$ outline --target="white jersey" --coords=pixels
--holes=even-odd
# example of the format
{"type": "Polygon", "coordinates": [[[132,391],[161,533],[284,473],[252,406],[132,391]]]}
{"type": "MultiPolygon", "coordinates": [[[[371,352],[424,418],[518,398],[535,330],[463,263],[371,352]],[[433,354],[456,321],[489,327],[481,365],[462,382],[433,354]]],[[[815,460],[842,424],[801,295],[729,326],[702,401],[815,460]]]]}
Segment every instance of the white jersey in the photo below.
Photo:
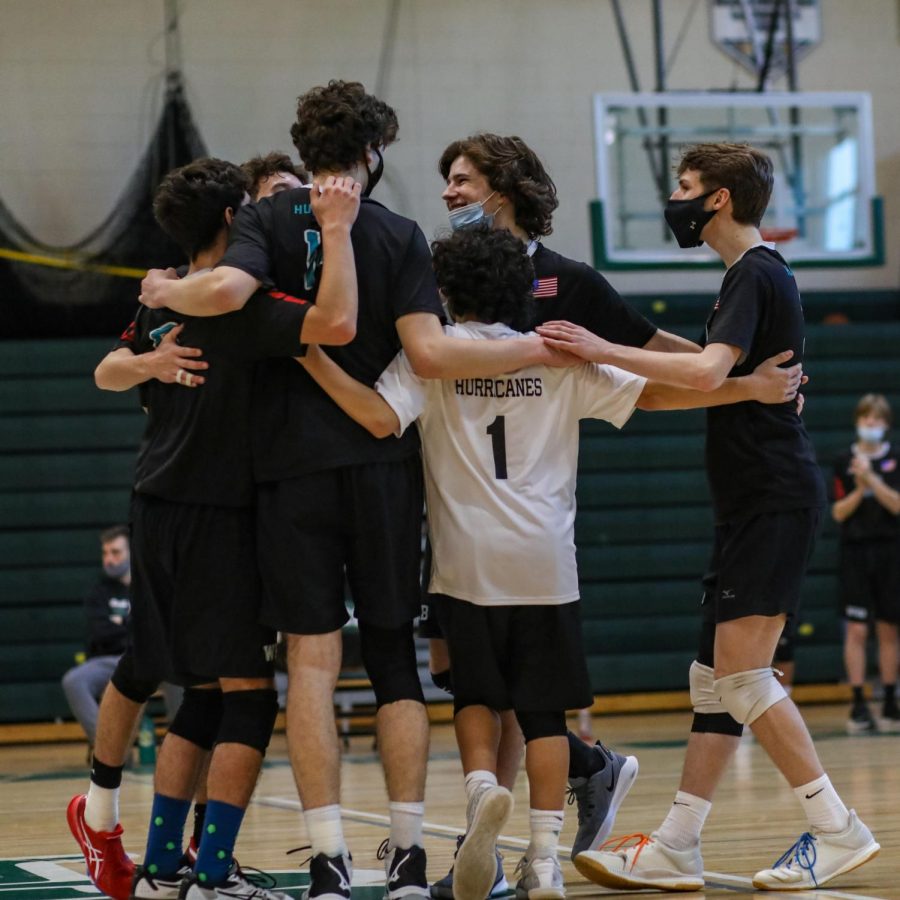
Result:
{"type": "MultiPolygon", "coordinates": [[[[416,420],[422,436],[429,526],[434,556],[430,590],[481,605],[563,604],[579,599],[574,537],[575,491],[580,418],[601,418],[620,428],[630,417],[646,380],[611,366],[588,364],[572,368],[529,367],[510,374],[486,378],[424,380],[416,376],[403,352],[393,360],[374,387],[400,417],[400,434],[416,420]]],[[[474,340],[516,338],[522,335],[503,324],[469,323],[444,327],[449,336],[474,340]]]]}

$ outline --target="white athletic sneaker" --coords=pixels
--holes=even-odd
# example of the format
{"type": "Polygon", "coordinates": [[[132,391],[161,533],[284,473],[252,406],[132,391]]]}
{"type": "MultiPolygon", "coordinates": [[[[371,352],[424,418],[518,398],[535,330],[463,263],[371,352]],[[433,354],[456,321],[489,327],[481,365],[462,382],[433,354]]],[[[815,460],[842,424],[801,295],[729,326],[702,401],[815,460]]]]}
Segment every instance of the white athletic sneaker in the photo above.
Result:
{"type": "Polygon", "coordinates": [[[564,900],[566,895],[564,882],[559,862],[556,856],[547,858],[541,857],[530,859],[524,855],[517,865],[515,872],[519,877],[515,889],[518,900],[564,900]]]}
{"type": "Polygon", "coordinates": [[[657,833],[649,835],[636,834],[610,839],[604,846],[610,850],[584,851],[574,858],[575,867],[588,880],[606,887],[622,890],[653,889],[663,891],[699,891],[704,887],[702,855],[698,846],[681,852],[659,841],[657,833]],[[638,841],[633,846],[625,847],[631,841],[638,841]]]}
{"type": "Polygon", "coordinates": [[[453,893],[456,900],[484,900],[490,893],[497,875],[496,852],[496,841],[513,808],[513,798],[509,790],[501,786],[486,786],[471,798],[467,812],[468,830],[458,851],[454,867],[453,893]]]}
{"type": "Polygon", "coordinates": [[[856,868],[874,857],[880,849],[871,832],[859,819],[852,809],[848,826],[841,832],[824,832],[816,828],[803,834],[799,839],[771,868],[760,871],[753,877],[753,886],[762,890],[797,890],[812,889],[822,886],[837,876],[856,868]]]}

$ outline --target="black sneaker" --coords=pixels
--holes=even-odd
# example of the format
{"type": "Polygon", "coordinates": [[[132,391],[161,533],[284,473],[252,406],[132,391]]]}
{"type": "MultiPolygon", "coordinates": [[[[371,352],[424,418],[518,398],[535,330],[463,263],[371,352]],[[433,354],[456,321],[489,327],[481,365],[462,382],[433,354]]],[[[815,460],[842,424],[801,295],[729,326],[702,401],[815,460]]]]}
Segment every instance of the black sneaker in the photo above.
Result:
{"type": "Polygon", "coordinates": [[[323,852],[311,858],[310,865],[310,887],[302,894],[303,900],[349,900],[351,893],[352,865],[352,858],[349,853],[328,858],[323,852]]]}
{"type": "Polygon", "coordinates": [[[387,900],[398,900],[405,897],[421,897],[426,898],[430,896],[426,873],[426,854],[423,847],[415,845],[407,849],[389,846],[389,841],[384,840],[377,851],[377,858],[385,862],[386,884],[384,896],[387,900]]]}
{"type": "Polygon", "coordinates": [[[877,730],[875,721],[869,708],[865,702],[861,704],[854,704],[851,710],[850,716],[846,723],[847,732],[852,735],[858,734],[873,733],[877,730]]]}
{"type": "Polygon", "coordinates": [[[878,727],[881,732],[894,733],[900,732],[900,708],[895,704],[886,704],[883,708],[881,714],[878,719],[878,727]]]}

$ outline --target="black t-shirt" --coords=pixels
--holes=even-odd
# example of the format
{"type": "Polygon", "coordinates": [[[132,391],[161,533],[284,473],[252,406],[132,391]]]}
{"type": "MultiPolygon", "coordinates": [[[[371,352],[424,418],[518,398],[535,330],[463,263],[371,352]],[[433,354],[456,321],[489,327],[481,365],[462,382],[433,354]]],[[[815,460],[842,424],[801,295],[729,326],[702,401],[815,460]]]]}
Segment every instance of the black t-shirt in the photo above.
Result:
{"type": "MultiPolygon", "coordinates": [[[[776,405],[749,401],[707,409],[706,463],[717,522],[773,511],[817,507],[825,504],[824,484],[808,434],[796,410],[795,400],[776,405]]],[[[788,366],[802,361],[804,346],[804,324],[799,292],[791,269],[779,254],[761,245],[750,250],[726,272],[720,291],[706,325],[705,344],[724,343],[741,348],[742,356],[729,373],[730,378],[749,374],[764,360],[789,348],[795,353],[788,366]]]]}
{"type": "Polygon", "coordinates": [[[568,259],[540,244],[532,256],[536,282],[534,290],[538,313],[532,324],[532,328],[551,320],[565,320],[581,326],[613,343],[641,348],[656,334],[657,328],[620,297],[610,283],[596,270],[585,264],[568,259]]]}
{"type": "MultiPolygon", "coordinates": [[[[254,372],[257,361],[275,356],[294,357],[306,352],[299,339],[303,321],[310,306],[305,301],[257,292],[240,311],[216,317],[194,318],[165,309],[149,310],[143,307],[117,344],[139,354],[153,349],[156,331],[168,323],[186,323],[178,343],[201,349],[210,368],[202,372],[206,383],[196,388],[150,380],[141,385],[141,401],[149,417],[138,455],[134,490],[175,502],[230,507],[253,506],[254,490],[251,453],[250,417],[254,372]]],[[[297,363],[289,359],[289,364],[300,369],[297,363]]]]}
{"type": "MultiPolygon", "coordinates": [[[[404,459],[419,452],[417,429],[408,429],[401,438],[377,439],[343,412],[297,363],[271,360],[259,367],[253,399],[254,464],[257,481],[273,481],[343,466],[404,459]]],[[[363,200],[351,234],[357,273],[359,301],[356,338],[346,346],[323,349],[354,378],[372,387],[401,347],[395,324],[400,317],[420,312],[444,316],[433,274],[428,244],[418,225],[369,199],[363,200]]],[[[315,302],[321,267],[321,234],[310,207],[308,188],[297,188],[243,208],[234,221],[228,249],[220,264],[238,268],[269,284],[315,302]]]]}
{"type": "Polygon", "coordinates": [[[84,605],[88,631],[87,657],[123,654],[129,642],[128,621],[130,613],[130,587],[117,580],[104,575],[91,590],[85,599],[84,605]]]}
{"type": "MultiPolygon", "coordinates": [[[[840,533],[842,542],[860,542],[889,540],[896,541],[900,536],[900,517],[891,514],[868,490],[855,512],[841,523],[840,533]]],[[[900,457],[888,444],[882,454],[871,459],[872,470],[892,489],[900,491],[900,457]]],[[[850,450],[838,456],[834,465],[833,499],[840,500],[856,488],[855,478],[850,472],[850,464],[854,454],[850,450]]]]}

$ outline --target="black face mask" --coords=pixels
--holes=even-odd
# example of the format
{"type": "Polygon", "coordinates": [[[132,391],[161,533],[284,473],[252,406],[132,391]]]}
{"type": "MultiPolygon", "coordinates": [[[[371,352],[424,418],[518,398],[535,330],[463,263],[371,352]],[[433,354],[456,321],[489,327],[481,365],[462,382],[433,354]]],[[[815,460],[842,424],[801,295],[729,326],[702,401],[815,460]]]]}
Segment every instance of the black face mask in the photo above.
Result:
{"type": "Polygon", "coordinates": [[[368,161],[366,162],[367,180],[367,184],[361,195],[368,198],[375,187],[381,179],[384,167],[383,155],[377,147],[372,149],[378,158],[378,162],[374,170],[369,170],[368,161]]]}
{"type": "Polygon", "coordinates": [[[716,188],[695,198],[684,200],[668,200],[665,209],[664,215],[667,223],[681,248],[700,247],[703,243],[700,236],[705,226],[712,218],[718,210],[703,210],[705,200],[720,189],[716,188]]]}

